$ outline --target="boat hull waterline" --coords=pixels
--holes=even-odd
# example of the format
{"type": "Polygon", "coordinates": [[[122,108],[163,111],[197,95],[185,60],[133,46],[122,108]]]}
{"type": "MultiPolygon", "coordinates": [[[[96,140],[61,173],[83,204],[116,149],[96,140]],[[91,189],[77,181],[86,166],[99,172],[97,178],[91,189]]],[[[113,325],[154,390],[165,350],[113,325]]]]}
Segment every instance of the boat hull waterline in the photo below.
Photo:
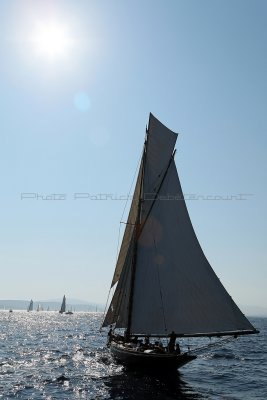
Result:
{"type": "Polygon", "coordinates": [[[118,344],[114,342],[110,342],[110,347],[111,353],[118,363],[125,364],[128,366],[137,366],[153,368],[161,367],[172,368],[179,368],[193,360],[197,358],[195,355],[191,355],[186,353],[180,354],[162,353],[148,352],[148,353],[138,350],[134,348],[127,348],[121,344],[118,344]]]}

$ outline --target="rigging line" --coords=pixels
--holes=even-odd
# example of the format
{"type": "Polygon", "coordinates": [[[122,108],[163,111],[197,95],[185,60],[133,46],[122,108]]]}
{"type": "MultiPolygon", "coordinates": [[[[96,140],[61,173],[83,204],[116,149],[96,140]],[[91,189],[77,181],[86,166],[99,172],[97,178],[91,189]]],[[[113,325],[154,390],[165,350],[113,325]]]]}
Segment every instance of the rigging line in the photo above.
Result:
{"type": "Polygon", "coordinates": [[[105,305],[103,316],[102,321],[100,326],[100,330],[99,330],[101,333],[103,325],[106,315],[108,302],[109,301],[110,293],[112,288],[110,287],[107,298],[105,305]]]}
{"type": "MultiPolygon", "coordinates": [[[[128,275],[130,272],[129,268],[125,269],[124,267],[123,269],[120,278],[122,280],[121,283],[121,292],[119,295],[118,299],[114,313],[115,319],[117,325],[118,318],[121,313],[122,305],[123,307],[123,302],[127,296],[127,292],[126,283],[128,279],[128,275]]],[[[130,250],[132,243],[129,247],[130,250]]],[[[119,284],[121,282],[118,282],[118,286],[119,284]]],[[[127,257],[129,254],[128,252],[128,254],[127,257]]],[[[116,324],[115,327],[116,329],[116,324]]]]}
{"type": "Polygon", "coordinates": [[[119,256],[120,241],[121,227],[122,222],[126,208],[130,195],[130,194],[132,191],[133,184],[134,184],[138,169],[140,168],[140,164],[142,159],[144,150],[143,149],[139,158],[135,172],[131,184],[124,207],[121,217],[119,226],[117,242],[116,258],[115,265],[117,264],[119,256]]]}
{"type": "MultiPolygon", "coordinates": [[[[163,317],[164,323],[165,332],[167,332],[167,328],[166,323],[165,313],[163,299],[161,284],[159,270],[157,260],[156,261],[156,266],[158,280],[159,284],[160,294],[161,304],[163,317]]],[[[153,237],[154,242],[155,256],[157,256],[157,250],[156,246],[155,237],[153,237]]]]}
{"type": "Polygon", "coordinates": [[[218,346],[217,347],[221,346],[225,343],[229,342],[236,339],[235,337],[229,337],[213,343],[211,343],[207,345],[202,346],[192,350],[189,350],[188,353],[192,353],[207,349],[207,348],[214,347],[218,346]]]}
{"type": "Polygon", "coordinates": [[[136,169],[134,173],[133,180],[132,180],[130,188],[127,196],[127,200],[126,200],[125,204],[120,221],[123,221],[123,219],[126,208],[130,195],[131,194],[133,185],[136,179],[135,179],[140,166],[141,160],[143,156],[143,151],[145,150],[142,150],[136,169]]]}
{"type": "Polygon", "coordinates": [[[117,241],[116,257],[115,266],[117,263],[119,255],[119,251],[120,237],[121,228],[121,224],[120,222],[119,227],[117,241]]]}

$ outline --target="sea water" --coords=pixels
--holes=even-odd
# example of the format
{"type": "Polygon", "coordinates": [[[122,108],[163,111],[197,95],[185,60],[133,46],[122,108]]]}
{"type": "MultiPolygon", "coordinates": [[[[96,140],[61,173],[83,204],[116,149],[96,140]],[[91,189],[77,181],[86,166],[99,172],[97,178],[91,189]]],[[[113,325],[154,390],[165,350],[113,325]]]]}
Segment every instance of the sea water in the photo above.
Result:
{"type": "MultiPolygon", "coordinates": [[[[0,311],[0,399],[78,399],[155,400],[190,399],[220,399],[225,400],[244,399],[267,399],[267,318],[249,318],[255,327],[261,330],[260,335],[251,335],[222,343],[220,347],[207,348],[198,354],[198,358],[176,372],[156,371],[130,371],[114,362],[106,346],[106,335],[99,332],[102,317],[101,313],[75,313],[71,315],[62,315],[57,312],[44,312],[0,311]]],[[[190,338],[180,342],[182,350],[193,349],[195,344],[190,338]]]]}

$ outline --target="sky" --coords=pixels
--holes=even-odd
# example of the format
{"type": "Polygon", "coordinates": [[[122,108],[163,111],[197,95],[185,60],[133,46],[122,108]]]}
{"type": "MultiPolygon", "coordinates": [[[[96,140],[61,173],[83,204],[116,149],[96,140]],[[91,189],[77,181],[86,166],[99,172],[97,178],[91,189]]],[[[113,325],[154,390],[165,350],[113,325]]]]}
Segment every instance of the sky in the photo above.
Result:
{"type": "Polygon", "coordinates": [[[118,198],[127,196],[139,161],[150,111],[178,135],[176,163],[193,225],[204,252],[216,273],[237,304],[267,307],[266,229],[267,55],[267,4],[265,0],[167,0],[103,1],[77,0],[0,0],[0,155],[1,181],[0,214],[0,299],[57,299],[63,296],[94,302],[105,303],[115,266],[118,242],[121,238],[120,221],[127,219],[127,206],[124,214],[125,201],[118,198]]]}

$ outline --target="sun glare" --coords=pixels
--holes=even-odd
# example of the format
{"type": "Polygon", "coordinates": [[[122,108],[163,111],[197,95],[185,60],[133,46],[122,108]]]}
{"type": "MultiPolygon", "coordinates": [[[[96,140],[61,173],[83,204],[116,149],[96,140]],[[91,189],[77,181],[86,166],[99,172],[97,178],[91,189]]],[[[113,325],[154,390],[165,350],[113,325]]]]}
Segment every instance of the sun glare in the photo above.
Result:
{"type": "Polygon", "coordinates": [[[39,22],[36,26],[34,31],[32,35],[32,42],[34,46],[37,55],[41,56],[49,61],[53,61],[60,58],[67,56],[71,48],[73,41],[70,36],[66,26],[56,22],[52,22],[44,23],[39,22]]]}

